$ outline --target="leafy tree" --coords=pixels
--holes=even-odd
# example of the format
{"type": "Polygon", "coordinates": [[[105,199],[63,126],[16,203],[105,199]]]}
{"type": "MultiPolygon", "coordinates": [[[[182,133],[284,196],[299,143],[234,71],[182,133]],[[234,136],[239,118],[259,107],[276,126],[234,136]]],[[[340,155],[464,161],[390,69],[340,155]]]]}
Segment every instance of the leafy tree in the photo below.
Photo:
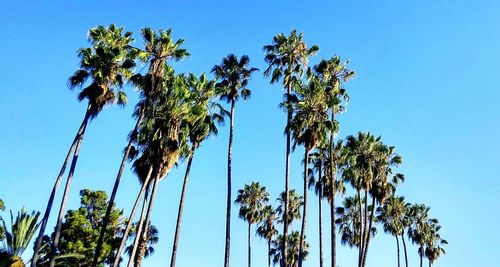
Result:
{"type": "MultiPolygon", "coordinates": [[[[315,55],[320,48],[315,45],[309,48],[303,40],[303,33],[297,34],[297,30],[292,30],[288,36],[283,33],[274,36],[271,44],[263,47],[266,63],[268,63],[268,67],[264,72],[264,77],[271,76],[271,83],[275,83],[282,79],[282,84],[286,91],[284,106],[287,108],[287,124],[285,128],[286,136],[286,157],[284,210],[288,210],[289,196],[290,157],[291,139],[290,127],[293,111],[291,104],[293,97],[293,89],[300,83],[301,77],[307,65],[309,57],[315,55]]],[[[284,223],[284,235],[288,236],[288,224],[284,223]]],[[[287,250],[284,250],[284,262],[280,263],[284,267],[287,257],[287,250]]],[[[288,238],[283,238],[283,247],[287,247],[288,238]]],[[[287,221],[288,211],[281,214],[284,216],[283,221],[287,221]]]]}
{"type": "Polygon", "coordinates": [[[337,162],[338,156],[337,152],[342,150],[336,148],[334,137],[339,131],[339,124],[335,118],[336,114],[342,113],[349,99],[344,83],[349,81],[353,77],[355,76],[355,72],[347,68],[348,61],[342,61],[339,56],[334,56],[328,60],[323,59],[313,68],[315,76],[318,76],[323,83],[327,96],[327,100],[330,112],[330,121],[332,126],[329,132],[329,166],[327,174],[331,177],[332,182],[328,191],[332,194],[330,198],[331,236],[331,266],[336,267],[336,249],[335,208],[335,200],[336,192],[341,192],[343,188],[335,188],[336,185],[342,185],[341,181],[337,181],[336,174],[338,170],[337,166],[342,165],[337,162]]]}
{"type": "Polygon", "coordinates": [[[121,88],[125,80],[132,75],[131,70],[134,66],[134,50],[130,45],[132,39],[130,31],[123,34],[123,29],[112,24],[108,27],[99,26],[90,30],[88,36],[92,47],[79,49],[80,67],[69,79],[68,84],[71,89],[78,87],[82,88],[78,96],[79,101],[88,100],[87,109],[82,123],[69,150],[53,187],[41,225],[40,230],[35,246],[33,258],[31,263],[32,267],[36,266],[39,251],[46,226],[52,207],[55,196],[73,149],[74,151],[70,168],[64,192],[59,211],[54,239],[52,245],[52,256],[50,262],[51,267],[55,266],[55,253],[58,248],[61,227],[70,187],[78,158],[80,148],[88,122],[96,117],[104,107],[116,102],[120,105],[125,105],[127,101],[126,95],[121,88]]]}
{"type": "MultiPolygon", "coordinates": [[[[97,241],[100,233],[100,228],[103,223],[103,219],[106,212],[108,202],[106,193],[103,191],[95,191],[88,189],[80,190],[80,207],[76,210],[68,210],[61,228],[61,238],[57,255],[73,254],[83,255],[83,257],[66,262],[66,266],[90,266],[93,262],[93,258],[97,241]]],[[[111,264],[114,260],[114,253],[118,246],[122,234],[123,222],[122,216],[123,212],[114,206],[110,216],[109,224],[106,228],[106,233],[101,252],[98,259],[98,266],[104,266],[104,264],[111,264]]],[[[53,242],[54,232],[51,237],[46,236],[46,242],[53,242]]],[[[45,261],[44,257],[40,257],[40,261],[45,261]]]]}
{"type": "Polygon", "coordinates": [[[260,222],[262,218],[264,208],[265,208],[269,200],[269,195],[265,187],[261,186],[258,182],[253,182],[249,185],[245,184],[244,188],[239,190],[235,203],[240,204],[239,214],[240,218],[248,222],[248,266],[251,267],[251,228],[252,224],[256,224],[260,222]]]}
{"type": "Polygon", "coordinates": [[[257,235],[266,240],[268,244],[268,267],[272,266],[271,265],[271,245],[273,238],[279,233],[275,227],[275,222],[278,220],[276,211],[274,209],[271,205],[267,205],[262,211],[262,219],[257,229],[257,235]]]}
{"type": "Polygon", "coordinates": [[[251,90],[247,88],[248,82],[253,72],[259,70],[256,68],[249,67],[250,60],[248,56],[244,55],[239,59],[235,54],[229,54],[227,57],[223,58],[221,64],[213,67],[212,71],[216,76],[218,82],[216,86],[221,99],[224,100],[231,105],[230,114],[230,126],[228,150],[228,181],[226,216],[226,230],[225,253],[225,260],[224,267],[229,267],[230,245],[230,223],[231,201],[231,193],[232,171],[231,172],[233,132],[235,104],[240,96],[245,100],[249,98],[251,94],[251,90]]]}

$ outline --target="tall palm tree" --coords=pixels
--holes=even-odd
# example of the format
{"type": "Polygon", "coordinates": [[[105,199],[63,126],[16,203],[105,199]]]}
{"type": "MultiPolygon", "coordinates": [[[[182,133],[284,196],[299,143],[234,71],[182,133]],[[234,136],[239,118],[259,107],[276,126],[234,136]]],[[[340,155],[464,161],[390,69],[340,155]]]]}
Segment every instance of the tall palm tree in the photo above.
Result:
{"type": "Polygon", "coordinates": [[[329,133],[329,164],[328,173],[331,178],[332,182],[329,190],[332,194],[330,198],[331,239],[331,266],[336,267],[336,249],[335,208],[335,198],[336,194],[339,190],[335,188],[336,183],[336,167],[338,164],[335,159],[336,155],[335,140],[334,141],[335,136],[339,131],[339,125],[335,118],[336,114],[341,113],[345,110],[345,106],[349,100],[349,97],[345,88],[344,83],[349,81],[353,77],[355,76],[355,72],[347,68],[348,61],[342,62],[339,56],[334,56],[328,60],[322,59],[320,63],[313,68],[315,73],[324,83],[327,94],[330,111],[330,121],[333,126],[329,133]]]}
{"type": "MultiPolygon", "coordinates": [[[[288,210],[289,181],[291,141],[291,134],[289,128],[292,118],[293,111],[291,105],[293,89],[298,82],[299,84],[302,75],[307,65],[309,57],[315,55],[320,48],[315,45],[309,48],[303,40],[303,33],[297,34],[297,30],[293,30],[287,37],[283,32],[273,37],[272,44],[264,46],[263,50],[265,54],[265,61],[269,64],[268,68],[264,71],[264,77],[271,76],[271,83],[275,83],[282,79],[286,94],[285,105],[287,109],[287,123],[285,128],[286,136],[286,156],[285,179],[285,188],[284,209],[288,210]]],[[[284,267],[287,260],[287,250],[284,250],[283,261],[281,264],[284,267]]],[[[284,223],[284,236],[288,236],[288,224],[284,223]]],[[[289,221],[286,217],[289,213],[283,212],[283,221],[289,221]]],[[[283,247],[287,247],[287,238],[283,238],[283,247]]]]}
{"type": "MultiPolygon", "coordinates": [[[[383,226],[384,232],[388,233],[394,236],[396,240],[397,250],[397,257],[398,267],[400,266],[400,254],[399,237],[404,235],[405,227],[405,219],[409,204],[405,202],[404,197],[399,197],[392,195],[385,201],[383,206],[377,208],[377,219],[383,226]]],[[[406,267],[407,265],[407,259],[406,261],[406,267]]]]}
{"type": "MultiPolygon", "coordinates": [[[[60,207],[52,247],[51,258],[49,266],[53,267],[55,263],[55,258],[59,240],[62,222],[72,180],[78,157],[80,148],[88,121],[96,118],[105,105],[109,105],[116,102],[120,105],[125,105],[127,100],[126,95],[121,89],[123,82],[131,76],[131,69],[135,65],[133,59],[135,53],[133,53],[134,49],[130,46],[132,32],[127,32],[123,35],[123,29],[112,24],[108,27],[99,26],[89,31],[89,40],[92,46],[89,48],[83,48],[79,50],[80,63],[80,69],[75,72],[69,79],[68,83],[70,88],[83,87],[78,96],[78,101],[87,100],[88,102],[87,109],[82,123],[75,138],[73,158],[71,164],[63,196],[60,207]],[[85,82],[90,78],[92,80],[88,83],[85,82]],[[117,94],[114,90],[118,90],[117,94]]],[[[41,226],[39,235],[35,245],[35,249],[31,265],[35,267],[38,256],[37,253],[41,245],[41,241],[52,206],[53,200],[70,156],[67,156],[59,175],[54,185],[41,226]]]]}
{"type": "Polygon", "coordinates": [[[229,267],[230,245],[230,223],[231,201],[231,180],[232,168],[231,164],[232,158],[232,149],[234,122],[234,116],[235,104],[240,96],[245,100],[250,97],[251,93],[247,86],[252,73],[258,70],[257,68],[249,67],[250,60],[247,55],[243,55],[239,60],[235,54],[229,54],[227,57],[223,58],[222,63],[213,67],[212,72],[215,74],[218,81],[217,86],[221,100],[224,100],[231,105],[230,116],[230,126],[228,150],[228,162],[227,195],[226,218],[225,258],[224,263],[224,267],[229,267]]]}
{"type": "Polygon", "coordinates": [[[323,246],[323,226],[322,207],[324,196],[324,188],[326,185],[325,176],[323,176],[323,170],[325,155],[326,150],[321,147],[319,147],[316,152],[311,153],[310,157],[311,161],[312,169],[308,172],[310,173],[309,184],[309,188],[314,190],[314,191],[318,197],[318,217],[319,226],[318,224],[319,232],[319,255],[320,267],[324,267],[323,246]],[[318,179],[315,179],[314,172],[318,172],[318,179]]]}
{"type": "Polygon", "coordinates": [[[271,205],[267,205],[262,211],[262,219],[260,224],[257,229],[257,235],[266,240],[268,244],[268,267],[272,266],[271,265],[271,245],[273,238],[279,233],[275,227],[275,223],[277,220],[277,214],[271,205]]]}
{"type": "MultiPolygon", "coordinates": [[[[92,266],[96,267],[104,239],[105,230],[107,226],[123,171],[139,126],[144,115],[144,110],[143,106],[148,104],[149,100],[148,97],[154,96],[158,89],[151,85],[158,80],[152,77],[163,77],[162,74],[164,67],[160,68],[153,68],[152,65],[165,65],[167,61],[172,59],[177,61],[190,54],[184,49],[180,48],[184,41],[180,39],[174,42],[171,37],[171,29],[166,30],[160,30],[158,36],[154,31],[149,28],[143,28],[142,33],[145,44],[145,50],[140,52],[141,58],[151,62],[148,80],[155,80],[149,84],[136,83],[138,89],[143,91],[141,94],[142,99],[136,107],[137,119],[136,125],[132,131],[130,140],[125,150],[112,191],[108,207],[105,215],[96,247],[92,266]]],[[[135,77],[136,82],[139,78],[135,77]]]]}
{"type": "MultiPolygon", "coordinates": [[[[441,248],[437,248],[437,246],[447,244],[447,242],[442,240],[438,233],[440,229],[438,220],[433,218],[429,218],[429,210],[431,209],[423,204],[414,204],[409,208],[411,222],[408,231],[409,239],[418,246],[418,251],[420,258],[420,267],[423,267],[423,257],[426,256],[426,250],[432,259],[436,258],[442,253],[441,248]],[[441,250],[439,251],[433,251],[435,250],[441,250]],[[434,255],[435,252],[438,255],[434,255]]],[[[432,264],[431,259],[429,264],[432,264]]]]}
{"type": "Polygon", "coordinates": [[[303,256],[302,246],[305,236],[307,217],[308,189],[308,172],[309,152],[316,147],[317,144],[326,141],[326,135],[331,126],[328,115],[328,109],[325,92],[319,79],[312,78],[303,86],[297,89],[298,98],[297,102],[293,104],[295,112],[290,125],[294,141],[294,148],[296,144],[304,146],[304,174],[304,203],[302,216],[301,237],[299,244],[299,258],[298,265],[301,267],[303,256]]]}
{"type": "Polygon", "coordinates": [[[248,222],[248,267],[251,267],[251,228],[252,224],[260,223],[263,214],[262,213],[267,204],[269,200],[269,194],[266,190],[266,188],[262,186],[257,182],[253,182],[249,185],[245,184],[244,188],[239,190],[235,203],[240,205],[239,213],[239,217],[248,222]]]}
{"type": "Polygon", "coordinates": [[[429,267],[430,267],[439,256],[444,255],[446,252],[443,247],[449,243],[446,240],[442,239],[439,233],[441,227],[438,222],[437,220],[431,220],[429,221],[430,231],[430,235],[428,240],[427,243],[425,251],[425,255],[428,259],[429,263],[429,267]]]}
{"type": "Polygon", "coordinates": [[[187,185],[193,158],[196,150],[205,139],[211,135],[216,135],[218,131],[216,123],[222,123],[225,117],[219,113],[227,112],[222,107],[213,101],[213,97],[215,96],[215,86],[214,81],[210,81],[207,79],[205,74],[203,74],[198,78],[192,74],[190,74],[188,80],[189,85],[194,94],[197,99],[191,109],[192,113],[191,119],[186,121],[188,131],[189,139],[191,146],[186,152],[188,160],[183,184],[179,206],[175,233],[170,266],[174,267],[175,265],[181,226],[181,222],[187,185]]]}

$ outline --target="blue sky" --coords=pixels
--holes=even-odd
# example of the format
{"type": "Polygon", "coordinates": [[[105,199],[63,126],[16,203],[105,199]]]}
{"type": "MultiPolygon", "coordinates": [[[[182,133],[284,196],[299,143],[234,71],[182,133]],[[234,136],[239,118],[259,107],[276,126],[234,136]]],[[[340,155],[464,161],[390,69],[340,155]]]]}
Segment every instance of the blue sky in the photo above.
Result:
{"type": "MultiPolygon", "coordinates": [[[[198,74],[208,71],[229,53],[250,55],[252,66],[265,69],[261,47],[269,43],[275,34],[296,28],[305,33],[305,41],[321,48],[313,63],[336,54],[351,61],[350,65],[359,75],[347,85],[351,100],[347,112],[340,116],[341,138],[364,130],[380,136],[404,157],[404,164],[398,169],[408,177],[398,192],[410,202],[424,203],[431,206],[431,216],[438,218],[443,226],[441,235],[449,241],[447,255],[438,260],[437,266],[492,266],[500,238],[497,194],[500,187],[498,176],[500,141],[500,95],[497,76],[500,71],[500,3],[493,1],[430,0],[416,1],[345,0],[308,3],[301,1],[161,1],[142,5],[127,1],[84,1],[64,1],[47,5],[40,2],[14,1],[0,3],[0,95],[0,141],[0,195],[9,209],[43,210],[53,182],[84,113],[85,104],[76,102],[76,93],[67,89],[66,80],[78,65],[76,49],[87,46],[86,33],[92,26],[115,23],[137,33],[142,27],[173,28],[175,38],[184,38],[191,57],[175,65],[178,71],[198,74]]],[[[177,266],[220,266],[223,260],[225,209],[227,127],[223,127],[218,136],[205,142],[195,157],[188,189],[177,266]]],[[[282,133],[286,115],[277,108],[283,92],[278,85],[270,85],[258,72],[249,84],[254,96],[249,101],[237,103],[235,123],[233,200],[237,189],[252,181],[258,181],[266,186],[274,200],[283,187],[285,138],[282,133]]],[[[123,109],[116,107],[107,108],[89,127],[83,144],[68,208],[78,208],[78,190],[86,188],[111,190],[127,135],[134,123],[130,116],[138,95],[128,87],[130,105],[123,109]]],[[[144,266],[163,266],[169,262],[182,176],[185,168],[184,163],[160,184],[152,221],[160,231],[160,242],[153,257],[144,260],[144,266]]],[[[395,241],[380,230],[369,251],[368,266],[396,265],[395,241]]],[[[246,262],[246,224],[237,217],[237,208],[233,205],[231,260],[232,266],[243,266],[246,262]]],[[[116,203],[128,213],[138,190],[137,178],[126,168],[116,203]]],[[[308,237],[311,244],[311,253],[305,267],[318,266],[317,201],[311,197],[308,237]]],[[[292,156],[292,186],[301,192],[301,149],[292,156]]],[[[253,265],[266,265],[266,243],[254,237],[253,265]]],[[[338,264],[343,267],[354,266],[356,251],[340,246],[338,264]]],[[[417,247],[409,246],[410,266],[417,266],[417,247]]],[[[55,210],[48,225],[54,225],[55,210]]],[[[142,44],[136,34],[136,45],[142,44]]],[[[330,234],[325,226],[325,237],[330,234]]]]}

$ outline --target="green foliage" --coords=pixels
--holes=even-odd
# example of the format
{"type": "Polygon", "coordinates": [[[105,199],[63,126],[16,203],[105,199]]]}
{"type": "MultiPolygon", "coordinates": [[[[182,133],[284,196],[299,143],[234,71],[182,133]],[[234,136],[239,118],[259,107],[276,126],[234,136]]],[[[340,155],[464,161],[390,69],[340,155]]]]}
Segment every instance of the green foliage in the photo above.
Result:
{"type": "MultiPolygon", "coordinates": [[[[92,261],[99,234],[108,203],[105,191],[94,191],[89,189],[85,189],[80,191],[81,200],[80,201],[81,206],[76,210],[69,210],[65,216],[65,220],[62,226],[58,255],[73,254],[83,255],[84,257],[68,261],[67,266],[90,266],[92,261]]],[[[104,263],[112,263],[114,259],[114,255],[115,251],[119,245],[121,234],[120,230],[123,226],[122,211],[113,207],[110,217],[109,224],[107,226],[101,254],[98,261],[98,266],[104,266],[104,263]]],[[[50,243],[50,238],[45,236],[44,244],[50,243]]],[[[42,257],[41,262],[45,259],[42,257]]],[[[44,249],[48,250],[48,246],[44,249]]]]}
{"type": "MultiPolygon", "coordinates": [[[[303,197],[298,195],[294,189],[293,189],[289,191],[288,200],[288,211],[287,218],[288,222],[286,222],[290,225],[294,220],[302,218],[301,217],[301,210],[304,203],[303,197]]],[[[279,203],[278,208],[277,206],[276,212],[278,215],[280,219],[278,221],[279,223],[283,223],[283,216],[285,204],[285,196],[286,192],[282,192],[280,196],[277,200],[279,203]]]]}
{"type": "Polygon", "coordinates": [[[240,204],[239,217],[251,224],[259,223],[262,219],[263,211],[267,204],[269,200],[269,194],[266,190],[266,188],[261,186],[258,182],[253,182],[249,185],[245,184],[243,189],[238,190],[238,194],[235,203],[240,204]]]}
{"type": "MultiPolygon", "coordinates": [[[[286,266],[294,267],[298,267],[299,255],[300,234],[298,231],[294,231],[288,235],[287,242],[287,262],[286,266]]],[[[272,247],[270,253],[272,255],[274,264],[278,264],[283,258],[284,251],[283,244],[284,244],[283,235],[280,234],[272,243],[272,247]]],[[[309,253],[309,244],[305,239],[302,247],[303,249],[303,260],[305,261],[309,253]]]]}
{"type": "Polygon", "coordinates": [[[13,218],[12,210],[10,213],[10,230],[7,228],[5,219],[2,217],[0,217],[0,221],[2,222],[3,228],[5,230],[3,242],[3,249],[13,256],[21,257],[23,253],[26,249],[30,243],[32,238],[36,231],[39,225],[38,220],[40,212],[32,211],[29,215],[24,208],[17,214],[15,221],[13,218]]]}

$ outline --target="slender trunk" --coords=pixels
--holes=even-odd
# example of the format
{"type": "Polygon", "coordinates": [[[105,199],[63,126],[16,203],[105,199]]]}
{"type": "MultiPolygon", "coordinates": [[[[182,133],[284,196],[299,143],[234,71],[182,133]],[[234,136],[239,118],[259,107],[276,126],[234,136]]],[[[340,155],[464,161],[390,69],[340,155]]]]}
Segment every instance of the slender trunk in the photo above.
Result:
{"type": "Polygon", "coordinates": [[[105,215],[96,247],[93,260],[92,267],[97,266],[98,259],[100,255],[105,233],[107,227],[114,202],[123,171],[130,152],[131,148],[144,114],[144,108],[141,108],[141,111],[139,117],[133,130],[132,135],[130,139],[121,162],[119,169],[112,191],[105,215]]]}
{"type": "Polygon", "coordinates": [[[132,248],[127,266],[132,266],[132,265],[136,260],[136,256],[138,248],[142,234],[145,217],[146,210],[148,201],[150,186],[152,185],[148,184],[146,188],[146,192],[144,197],[140,216],[138,225],[137,226],[132,248]]]}
{"type": "Polygon", "coordinates": [[[373,222],[375,209],[375,197],[372,197],[372,211],[371,211],[368,225],[368,229],[366,230],[367,234],[364,251],[363,260],[363,267],[366,266],[366,261],[369,243],[370,243],[371,235],[371,230],[373,222]]]}
{"type": "Polygon", "coordinates": [[[72,152],[75,147],[78,140],[83,131],[86,126],[87,118],[85,116],[75,137],[64,161],[57,178],[55,182],[48,201],[46,209],[40,227],[39,234],[36,240],[34,248],[34,252],[30,266],[35,267],[38,259],[39,249],[40,251],[42,241],[50,214],[53,204],[55,196],[60,185],[60,183],[65,172],[67,165],[69,162],[72,152]]]}
{"type": "Polygon", "coordinates": [[[176,257],[177,253],[179,236],[180,232],[182,216],[184,204],[185,195],[190,171],[193,158],[195,149],[196,149],[194,143],[189,158],[187,165],[183,184],[181,195],[178,212],[176,227],[174,238],[174,242],[173,246],[170,266],[175,267],[176,257]]]}
{"type": "Polygon", "coordinates": [[[230,124],[229,142],[228,147],[228,164],[227,169],[228,173],[227,188],[227,195],[226,218],[226,229],[225,250],[225,256],[224,267],[229,267],[230,247],[230,227],[231,205],[231,172],[232,150],[233,135],[234,121],[234,117],[235,99],[233,99],[231,103],[230,124]]]}
{"type": "Polygon", "coordinates": [[[271,267],[271,242],[272,241],[268,240],[268,267],[271,267]]]}
{"type": "MultiPolygon", "coordinates": [[[[287,113],[286,136],[286,156],[285,179],[285,189],[284,210],[283,219],[284,225],[283,236],[285,237],[283,240],[283,248],[285,248],[283,252],[283,258],[281,263],[281,267],[287,267],[287,262],[288,252],[287,248],[288,224],[288,217],[289,195],[289,188],[290,166],[290,160],[291,136],[289,128],[292,118],[292,114],[293,110],[289,107],[287,113]]],[[[289,97],[291,93],[291,85],[287,85],[287,100],[289,104],[289,97]]]]}
{"type": "MultiPolygon", "coordinates": [[[[319,211],[319,238],[320,258],[320,267],[322,267],[324,266],[323,261],[323,232],[322,213],[322,190],[321,187],[318,193],[319,211]]],[[[318,181],[321,181],[321,165],[320,163],[319,172],[319,177],[318,181]]]]}
{"type": "Polygon", "coordinates": [[[404,250],[405,262],[405,266],[408,267],[408,263],[407,252],[406,246],[404,238],[404,234],[401,234],[402,241],[404,250]]]}
{"type": "Polygon", "coordinates": [[[59,211],[58,218],[55,230],[54,240],[53,240],[50,258],[49,267],[55,267],[55,259],[58,247],[59,238],[60,238],[62,222],[64,215],[65,209],[68,199],[71,185],[78,158],[80,149],[84,136],[89,117],[89,113],[87,111],[83,124],[83,128],[80,135],[78,137],[69,172],[66,183],[64,192],[59,211]]]}
{"type": "Polygon", "coordinates": [[[423,265],[423,247],[420,247],[420,254],[419,252],[420,256],[420,267],[424,266],[423,265]]]}
{"type": "Polygon", "coordinates": [[[397,259],[398,267],[400,267],[400,254],[399,239],[397,235],[394,237],[396,237],[397,249],[397,259]]]}
{"type": "Polygon", "coordinates": [[[362,202],[361,198],[360,189],[357,189],[358,203],[357,201],[358,207],[358,217],[360,228],[359,226],[360,236],[360,243],[358,249],[358,267],[361,267],[363,250],[363,238],[364,234],[363,229],[363,217],[362,206],[361,202],[362,202]]]}
{"type": "Polygon", "coordinates": [[[303,250],[303,246],[305,238],[306,225],[307,219],[307,214],[308,192],[308,171],[309,153],[309,149],[310,151],[309,147],[305,148],[304,179],[304,198],[303,215],[302,222],[300,239],[299,244],[299,256],[298,267],[302,267],[303,259],[304,255],[303,250]]]}
{"type": "Polygon", "coordinates": [[[248,267],[251,267],[251,223],[249,223],[248,226],[248,267]]]}
{"type": "MultiPolygon", "coordinates": [[[[146,192],[152,172],[152,167],[150,167],[146,178],[142,185],[138,195],[134,204],[134,206],[129,217],[126,228],[124,233],[119,247],[113,265],[113,267],[118,267],[120,263],[120,261],[121,255],[125,246],[130,230],[132,226],[135,215],[140,202],[140,200],[145,192],[146,192]]],[[[145,198],[144,196],[145,202],[147,199],[147,192],[145,198]]],[[[141,212],[141,222],[142,220],[143,215],[141,212]]]]}
{"type": "Polygon", "coordinates": [[[428,266],[431,267],[431,261],[429,260],[428,262],[428,266]]]}
{"type": "MultiPolygon", "coordinates": [[[[152,212],[152,209],[155,197],[157,192],[157,188],[159,180],[159,175],[157,172],[153,181],[153,186],[149,202],[145,220],[142,229],[141,238],[138,242],[145,241],[146,239],[146,244],[147,246],[147,235],[149,228],[150,220],[152,212]]],[[[145,245],[141,244],[138,248],[136,262],[134,266],[135,267],[140,267],[143,258],[145,253],[145,245]]]]}
{"type": "Polygon", "coordinates": [[[368,223],[368,191],[366,188],[364,191],[364,199],[365,201],[363,207],[364,207],[363,216],[363,223],[361,224],[363,229],[363,233],[361,237],[362,243],[362,247],[361,260],[360,267],[363,267],[364,260],[366,247],[367,247],[366,241],[369,234],[369,229],[367,229],[368,223]]]}
{"type": "MultiPolygon", "coordinates": [[[[330,147],[329,151],[330,163],[330,176],[331,182],[330,180],[331,200],[330,206],[331,226],[331,259],[332,257],[331,263],[331,267],[336,267],[336,237],[335,214],[335,198],[336,194],[335,181],[336,183],[335,172],[334,151],[334,130],[332,130],[330,134],[330,147]]],[[[334,125],[334,116],[335,114],[332,108],[331,119],[332,125],[334,125]]]]}

